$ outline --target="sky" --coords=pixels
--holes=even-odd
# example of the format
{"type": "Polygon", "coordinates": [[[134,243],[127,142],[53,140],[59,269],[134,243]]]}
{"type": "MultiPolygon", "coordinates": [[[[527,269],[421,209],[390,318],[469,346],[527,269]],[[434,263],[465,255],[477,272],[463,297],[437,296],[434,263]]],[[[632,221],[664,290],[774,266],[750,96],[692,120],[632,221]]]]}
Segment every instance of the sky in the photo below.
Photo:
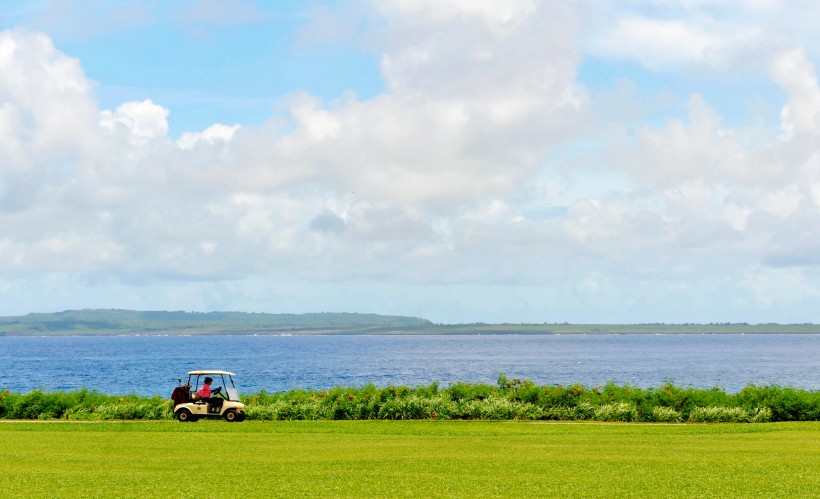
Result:
{"type": "Polygon", "coordinates": [[[820,322],[820,29],[820,4],[813,0],[427,0],[265,2],[245,0],[129,1],[36,0],[0,3],[0,316],[88,308],[289,313],[352,312],[420,316],[436,322],[597,323],[820,322]]]}

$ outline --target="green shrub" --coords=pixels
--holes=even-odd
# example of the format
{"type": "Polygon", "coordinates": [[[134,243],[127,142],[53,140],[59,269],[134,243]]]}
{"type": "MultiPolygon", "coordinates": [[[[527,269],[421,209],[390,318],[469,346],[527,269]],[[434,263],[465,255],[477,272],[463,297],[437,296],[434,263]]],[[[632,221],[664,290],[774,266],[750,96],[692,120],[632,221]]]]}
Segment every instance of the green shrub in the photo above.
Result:
{"type": "Polygon", "coordinates": [[[332,419],[333,413],[332,407],[329,407],[316,400],[308,400],[297,404],[296,405],[291,415],[288,419],[305,420],[313,420],[332,419]]]}
{"type": "Polygon", "coordinates": [[[767,386],[761,387],[754,385],[749,385],[741,390],[736,397],[745,407],[768,407],[772,412],[772,421],[813,421],[820,420],[820,391],[810,391],[792,388],[775,386],[767,386]]]}
{"type": "MultiPolygon", "coordinates": [[[[736,394],[729,394],[717,388],[703,389],[676,386],[668,382],[658,387],[642,388],[609,383],[602,387],[587,388],[579,384],[564,386],[539,386],[529,380],[509,379],[501,375],[497,387],[485,384],[455,383],[443,388],[437,383],[419,387],[389,386],[382,388],[369,384],[360,388],[337,387],[327,390],[292,390],[285,392],[260,392],[243,396],[248,418],[261,420],[372,419],[429,419],[435,414],[438,419],[480,419],[636,421],[653,422],[751,422],[820,420],[820,392],[774,386],[747,386],[736,394]]],[[[60,419],[83,420],[120,419],[172,419],[171,402],[162,397],[119,396],[84,390],[51,393],[37,390],[23,395],[0,389],[0,419],[60,419]]]]}
{"type": "Polygon", "coordinates": [[[440,385],[438,381],[436,381],[426,386],[417,387],[413,391],[414,394],[421,397],[426,397],[430,398],[438,395],[440,389],[440,385]]]}
{"type": "Polygon", "coordinates": [[[577,408],[573,407],[559,406],[553,406],[551,407],[546,407],[542,409],[539,419],[547,420],[570,421],[581,419],[578,413],[577,408]]]}
{"type": "Polygon", "coordinates": [[[443,392],[448,395],[452,401],[460,401],[483,400],[488,398],[500,390],[487,384],[471,384],[459,382],[447,387],[443,392]]]}
{"type": "Polygon", "coordinates": [[[759,423],[772,422],[773,414],[771,409],[767,407],[760,407],[755,410],[754,415],[751,415],[749,421],[753,423],[759,423]]]}
{"type": "Polygon", "coordinates": [[[424,400],[415,397],[411,397],[406,399],[400,399],[396,398],[385,401],[380,407],[378,414],[379,419],[401,420],[412,419],[420,419],[425,410],[424,400]]]}
{"type": "Polygon", "coordinates": [[[594,418],[595,412],[596,407],[592,404],[585,401],[580,403],[575,407],[575,411],[578,419],[585,420],[589,420],[594,418]]]}
{"type": "Polygon", "coordinates": [[[654,422],[679,423],[683,421],[682,413],[670,407],[658,406],[653,406],[651,412],[649,421],[654,422]]]}
{"type": "Polygon", "coordinates": [[[435,412],[437,418],[448,419],[454,411],[454,402],[441,397],[427,398],[413,395],[406,398],[389,400],[382,404],[377,415],[379,419],[401,420],[418,419],[427,419],[432,418],[435,412]]]}
{"type": "Polygon", "coordinates": [[[284,400],[278,400],[265,403],[246,403],[246,416],[248,419],[261,420],[286,420],[291,413],[292,405],[284,400]]]}
{"type": "Polygon", "coordinates": [[[732,423],[747,422],[750,420],[749,415],[746,410],[740,407],[735,407],[718,406],[714,407],[695,407],[690,411],[688,421],[698,423],[704,422],[711,423],[715,423],[734,422],[732,423]]]}
{"type": "Polygon", "coordinates": [[[541,387],[537,403],[543,407],[553,407],[557,406],[574,407],[578,405],[579,401],[579,395],[583,393],[583,387],[578,388],[580,385],[574,385],[567,387],[560,385],[555,386],[547,386],[541,387]]]}
{"type": "Polygon", "coordinates": [[[639,420],[636,408],[631,404],[624,402],[619,402],[617,403],[607,404],[596,407],[593,411],[593,419],[597,421],[624,422],[633,422],[639,420]]]}
{"type": "MultiPolygon", "coordinates": [[[[130,398],[125,398],[112,403],[105,403],[97,406],[93,411],[94,418],[102,420],[155,420],[168,419],[172,417],[170,405],[155,399],[151,400],[142,400],[130,398]]],[[[93,413],[89,410],[89,415],[93,413]]]]}
{"type": "Polygon", "coordinates": [[[467,401],[459,404],[459,412],[462,417],[466,419],[484,419],[489,420],[538,419],[540,413],[536,407],[531,404],[513,401],[506,398],[495,395],[484,399],[467,401]]]}

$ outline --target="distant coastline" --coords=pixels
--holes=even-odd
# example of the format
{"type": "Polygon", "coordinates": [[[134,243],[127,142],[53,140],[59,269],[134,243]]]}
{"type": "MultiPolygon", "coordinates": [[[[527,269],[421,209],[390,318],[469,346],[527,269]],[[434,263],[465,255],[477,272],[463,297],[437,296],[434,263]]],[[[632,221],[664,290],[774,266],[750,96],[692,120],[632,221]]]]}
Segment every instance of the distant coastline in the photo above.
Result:
{"type": "Polygon", "coordinates": [[[34,313],[21,316],[0,317],[0,336],[66,336],[73,335],[96,336],[133,335],[400,335],[554,334],[820,334],[820,324],[753,324],[741,323],[683,324],[581,324],[555,323],[529,324],[437,324],[422,318],[373,314],[345,313],[270,314],[264,313],[224,312],[140,311],[109,309],[75,310],[53,313],[34,313]]]}

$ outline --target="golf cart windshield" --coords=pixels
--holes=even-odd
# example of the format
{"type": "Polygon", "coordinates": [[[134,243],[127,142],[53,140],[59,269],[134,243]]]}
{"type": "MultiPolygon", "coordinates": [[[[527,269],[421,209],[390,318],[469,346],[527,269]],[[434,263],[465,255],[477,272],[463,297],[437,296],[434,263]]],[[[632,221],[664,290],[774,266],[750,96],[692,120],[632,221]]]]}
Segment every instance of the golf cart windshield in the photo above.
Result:
{"type": "Polygon", "coordinates": [[[239,401],[239,396],[238,391],[235,387],[231,386],[226,388],[226,392],[228,397],[228,400],[233,401],[239,401]]]}

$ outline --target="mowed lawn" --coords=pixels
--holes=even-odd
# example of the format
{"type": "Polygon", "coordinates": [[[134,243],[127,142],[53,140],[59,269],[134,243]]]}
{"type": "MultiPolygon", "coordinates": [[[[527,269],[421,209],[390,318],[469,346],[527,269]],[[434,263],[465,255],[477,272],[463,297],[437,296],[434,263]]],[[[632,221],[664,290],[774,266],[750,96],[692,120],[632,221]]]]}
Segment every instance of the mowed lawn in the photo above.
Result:
{"type": "Polygon", "coordinates": [[[0,496],[5,497],[583,497],[820,497],[820,423],[677,425],[453,421],[394,422],[390,421],[249,422],[229,424],[221,421],[181,422],[0,422],[0,496]]]}

